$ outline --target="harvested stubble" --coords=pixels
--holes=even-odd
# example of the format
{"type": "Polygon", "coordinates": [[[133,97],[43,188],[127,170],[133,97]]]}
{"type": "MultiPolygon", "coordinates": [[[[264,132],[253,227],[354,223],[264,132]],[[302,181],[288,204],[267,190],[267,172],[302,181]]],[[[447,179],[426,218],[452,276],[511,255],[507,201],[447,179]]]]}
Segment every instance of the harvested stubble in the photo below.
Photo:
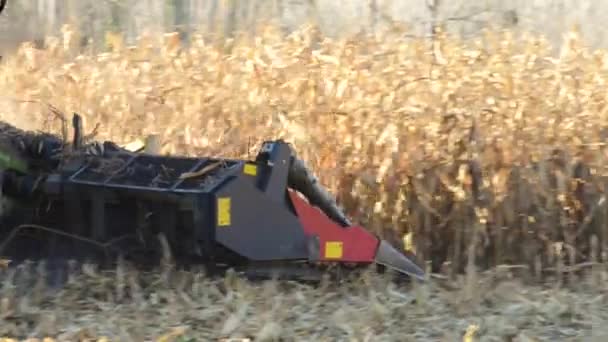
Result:
{"type": "Polygon", "coordinates": [[[601,341],[608,336],[605,326],[600,325],[608,319],[604,306],[605,298],[598,289],[606,288],[586,282],[576,291],[528,286],[524,287],[517,281],[505,281],[498,284],[489,277],[475,285],[476,298],[470,299],[460,291],[447,291],[433,284],[417,287],[412,291],[406,291],[378,275],[365,274],[358,281],[341,284],[324,283],[316,288],[300,284],[270,281],[253,284],[230,275],[222,279],[205,277],[202,273],[184,272],[168,268],[149,273],[142,273],[130,266],[121,264],[112,272],[101,272],[91,265],[85,265],[79,273],[74,272],[68,284],[59,290],[46,289],[35,265],[23,269],[19,276],[2,273],[2,286],[0,290],[0,336],[19,338],[52,336],[55,341],[144,341],[219,341],[223,338],[249,338],[254,341],[456,341],[527,341],[601,341]],[[25,285],[33,280],[36,286],[25,285]]]}
{"type": "Polygon", "coordinates": [[[83,115],[89,128],[100,122],[97,138],[124,143],[151,133],[160,133],[163,153],[247,157],[266,139],[283,138],[291,142],[355,220],[397,241],[406,234],[413,239],[412,249],[436,270],[456,272],[475,265],[484,269],[507,263],[521,265],[539,277],[546,271],[561,271],[569,264],[583,266],[604,260],[608,247],[608,209],[603,193],[606,186],[606,155],[608,58],[603,51],[587,51],[576,33],[568,34],[556,57],[544,39],[532,35],[515,38],[511,32],[486,32],[477,39],[466,42],[439,33],[434,41],[408,38],[396,30],[380,37],[357,37],[339,40],[324,39],[314,28],[303,29],[285,37],[272,27],[266,27],[255,37],[241,36],[223,43],[196,35],[187,47],[180,45],[177,34],[143,38],[133,47],[126,47],[112,35],[112,53],[76,55],[71,49],[78,34],[66,28],[63,38],[49,38],[44,50],[25,44],[15,56],[7,57],[0,71],[0,82],[7,96],[2,111],[5,118],[19,112],[16,123],[27,128],[57,129],[44,103],[83,115]]]}

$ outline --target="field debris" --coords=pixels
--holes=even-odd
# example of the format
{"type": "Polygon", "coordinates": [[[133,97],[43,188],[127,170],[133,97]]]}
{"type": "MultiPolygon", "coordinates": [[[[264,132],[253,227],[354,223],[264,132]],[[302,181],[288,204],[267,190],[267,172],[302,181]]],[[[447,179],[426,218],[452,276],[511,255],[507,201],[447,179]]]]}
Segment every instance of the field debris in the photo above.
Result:
{"type": "Polygon", "coordinates": [[[19,287],[18,281],[8,279],[5,273],[1,274],[3,285],[0,294],[8,309],[0,319],[0,336],[24,339],[36,333],[44,333],[58,341],[68,341],[84,334],[91,341],[106,338],[110,341],[208,341],[240,338],[255,341],[375,340],[500,341],[507,339],[525,341],[525,336],[536,341],[574,341],[587,340],[593,334],[607,333],[606,328],[593,323],[608,320],[608,312],[599,304],[605,300],[604,292],[583,284],[566,288],[555,288],[548,286],[526,285],[516,280],[481,277],[475,301],[466,300],[461,289],[448,290],[438,282],[421,285],[397,285],[382,277],[366,275],[344,283],[318,286],[276,281],[251,282],[238,278],[207,278],[196,273],[175,270],[163,276],[160,271],[147,273],[129,269],[95,275],[82,273],[63,289],[29,288],[21,295],[16,296],[12,287],[19,287]],[[120,289],[116,286],[118,276],[124,284],[120,289]],[[39,298],[36,304],[30,298],[39,298]]]}

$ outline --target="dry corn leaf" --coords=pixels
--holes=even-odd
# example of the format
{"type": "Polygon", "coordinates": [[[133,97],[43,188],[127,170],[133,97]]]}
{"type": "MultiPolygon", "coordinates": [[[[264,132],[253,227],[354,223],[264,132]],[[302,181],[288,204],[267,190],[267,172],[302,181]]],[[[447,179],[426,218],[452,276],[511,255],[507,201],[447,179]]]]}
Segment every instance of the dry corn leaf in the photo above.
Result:
{"type": "Polygon", "coordinates": [[[185,335],[186,331],[187,331],[187,327],[183,326],[179,326],[181,327],[176,327],[174,328],[169,332],[159,337],[156,341],[159,342],[173,342],[177,341],[177,338],[185,335]]]}
{"type": "Polygon", "coordinates": [[[199,170],[191,172],[186,172],[180,175],[178,179],[187,179],[200,177],[214,170],[218,167],[223,164],[223,161],[217,161],[204,167],[199,170]]]}
{"type": "Polygon", "coordinates": [[[479,330],[479,326],[477,325],[469,325],[467,328],[465,333],[463,337],[463,342],[474,342],[476,341],[475,337],[477,333],[479,330]]]}
{"type": "Polygon", "coordinates": [[[143,139],[138,139],[129,143],[119,146],[122,148],[128,150],[126,151],[134,152],[138,152],[142,151],[145,147],[146,145],[143,139]]]}

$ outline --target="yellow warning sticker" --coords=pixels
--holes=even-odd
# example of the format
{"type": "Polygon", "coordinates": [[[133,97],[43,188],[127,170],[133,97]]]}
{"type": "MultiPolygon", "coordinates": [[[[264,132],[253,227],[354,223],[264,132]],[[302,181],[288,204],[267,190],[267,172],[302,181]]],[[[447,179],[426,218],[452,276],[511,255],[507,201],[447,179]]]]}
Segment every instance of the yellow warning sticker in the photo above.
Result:
{"type": "Polygon", "coordinates": [[[231,200],[228,196],[224,198],[218,198],[217,207],[218,212],[217,215],[218,222],[218,226],[229,226],[231,223],[231,200]]]}
{"type": "Polygon", "coordinates": [[[246,164],[245,163],[243,172],[248,175],[255,176],[257,175],[257,165],[253,164],[246,164]]]}
{"type": "Polygon", "coordinates": [[[342,258],[343,254],[343,242],[339,241],[329,241],[325,243],[325,258],[332,259],[338,259],[342,258]]]}

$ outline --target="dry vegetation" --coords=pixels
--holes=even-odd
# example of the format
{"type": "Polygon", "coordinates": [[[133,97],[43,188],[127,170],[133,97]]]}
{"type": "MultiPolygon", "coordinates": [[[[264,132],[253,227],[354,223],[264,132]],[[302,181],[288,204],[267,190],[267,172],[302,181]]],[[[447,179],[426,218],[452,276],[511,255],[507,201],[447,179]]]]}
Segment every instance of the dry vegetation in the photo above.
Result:
{"type": "MultiPolygon", "coordinates": [[[[139,290],[127,304],[116,298],[92,297],[95,293],[117,295],[113,277],[82,279],[92,283],[68,289],[31,313],[31,303],[17,305],[22,316],[55,319],[64,326],[98,327],[97,333],[138,340],[138,334],[156,336],[174,324],[185,325],[209,337],[219,337],[224,329],[234,328],[241,334],[270,334],[324,340],[335,338],[421,340],[460,340],[468,325],[479,324],[478,335],[494,340],[519,335],[518,340],[590,337],[591,324],[608,318],[600,309],[605,271],[601,264],[608,250],[608,207],[605,200],[608,123],[608,58],[603,51],[587,51],[576,33],[569,34],[555,57],[545,40],[532,36],[514,37],[508,32],[487,32],[476,40],[465,42],[439,34],[435,41],[411,39],[398,30],[376,38],[363,36],[335,41],[322,38],[313,27],[283,37],[271,27],[264,27],[256,37],[241,37],[224,42],[196,37],[188,47],[180,45],[177,35],[141,39],[137,47],[124,47],[119,36],[107,36],[114,52],[99,54],[73,52],[78,33],[66,29],[62,38],[49,39],[45,50],[26,45],[2,64],[0,82],[5,92],[2,115],[23,128],[58,129],[46,104],[83,115],[89,128],[100,124],[97,137],[124,143],[153,132],[161,135],[164,153],[203,154],[246,157],[254,155],[262,140],[280,138],[290,141],[355,220],[397,242],[405,235],[413,239],[408,246],[437,273],[442,272],[456,284],[457,290],[440,290],[433,285],[406,294],[376,279],[375,285],[323,290],[292,287],[277,297],[274,289],[246,284],[224,289],[208,280],[185,281],[186,292],[166,285],[139,290]],[[511,264],[524,281],[550,279],[557,284],[583,282],[574,289],[521,287],[511,282],[497,287],[493,278],[474,270],[484,270],[493,275],[502,264],[511,264]],[[593,270],[589,277],[574,272],[583,269],[593,270]],[[467,269],[464,281],[457,274],[467,269]]],[[[34,327],[2,325],[1,334],[24,332],[34,327]]]]}
{"type": "Polygon", "coordinates": [[[34,286],[27,286],[28,281],[41,279],[33,269],[5,279],[0,295],[3,299],[0,308],[0,336],[30,337],[51,336],[57,341],[94,341],[106,338],[112,341],[217,341],[227,337],[237,338],[247,337],[257,341],[468,341],[604,341],[608,334],[602,323],[608,319],[604,296],[596,290],[602,287],[585,282],[576,290],[524,286],[516,281],[502,281],[498,283],[488,277],[473,288],[477,295],[471,299],[464,289],[447,290],[434,284],[416,287],[408,291],[376,275],[367,275],[357,281],[338,285],[325,283],[315,288],[296,283],[269,282],[253,284],[232,276],[213,280],[192,272],[162,272],[140,275],[134,269],[120,268],[112,273],[102,273],[88,266],[79,277],[75,277],[60,291],[48,291],[40,281],[34,286]]]}

